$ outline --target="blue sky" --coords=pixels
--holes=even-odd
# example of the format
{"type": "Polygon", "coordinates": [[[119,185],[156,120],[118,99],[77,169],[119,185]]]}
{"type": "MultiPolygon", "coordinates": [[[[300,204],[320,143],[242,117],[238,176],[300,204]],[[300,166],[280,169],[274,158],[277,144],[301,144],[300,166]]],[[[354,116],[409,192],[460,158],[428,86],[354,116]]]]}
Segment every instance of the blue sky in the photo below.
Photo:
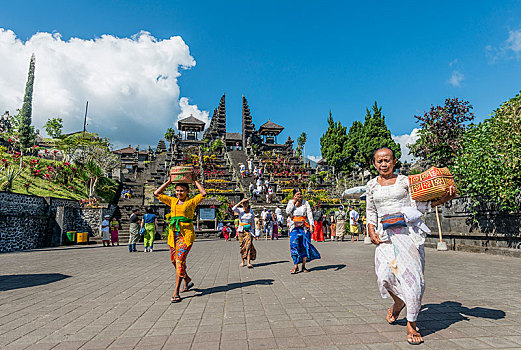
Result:
{"type": "MultiPolygon", "coordinates": [[[[29,40],[36,32],[59,32],[64,42],[71,38],[92,39],[107,34],[124,39],[145,30],[158,40],[180,35],[197,64],[186,71],[180,68],[178,82],[180,93],[177,97],[185,96],[201,110],[212,112],[224,91],[227,96],[228,131],[240,131],[241,95],[247,96],[256,126],[270,119],[287,127],[281,139],[291,136],[294,140],[303,130],[308,134],[307,155],[320,155],[319,138],[325,132],[328,110],[332,110],[334,118],[349,126],[355,120],[363,120],[366,108],[377,100],[382,107],[393,136],[409,134],[416,125],[413,116],[421,113],[433,104],[440,104],[448,97],[457,97],[471,101],[478,121],[482,120],[503,101],[515,95],[521,88],[521,2],[517,1],[349,1],[256,2],[248,1],[207,1],[189,2],[167,1],[12,1],[1,4],[0,27],[13,31],[21,41],[29,40]]],[[[145,138],[139,135],[140,142],[155,145],[162,130],[145,138]]],[[[119,138],[119,143],[134,143],[130,131],[127,139],[119,138]]],[[[176,115],[164,117],[174,123],[176,115]]]]}

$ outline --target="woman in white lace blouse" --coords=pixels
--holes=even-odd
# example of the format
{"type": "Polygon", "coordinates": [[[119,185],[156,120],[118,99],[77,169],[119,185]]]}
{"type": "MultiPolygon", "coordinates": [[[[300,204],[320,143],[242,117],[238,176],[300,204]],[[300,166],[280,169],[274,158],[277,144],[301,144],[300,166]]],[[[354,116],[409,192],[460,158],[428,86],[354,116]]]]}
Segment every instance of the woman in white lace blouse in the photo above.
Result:
{"type": "Polygon", "coordinates": [[[408,177],[394,174],[393,171],[397,161],[392,150],[388,148],[381,148],[374,153],[374,164],[380,175],[369,181],[366,187],[367,195],[367,205],[366,214],[368,225],[368,231],[372,242],[377,246],[375,252],[375,268],[379,289],[383,298],[392,297],[395,303],[388,309],[387,320],[390,324],[395,322],[403,308],[407,305],[407,341],[411,344],[420,344],[423,340],[416,327],[416,320],[421,307],[421,302],[425,286],[423,273],[425,261],[424,246],[425,235],[431,231],[421,221],[421,214],[426,211],[455,197],[455,188],[451,187],[443,197],[436,201],[424,202],[415,202],[410,195],[408,177]]]}

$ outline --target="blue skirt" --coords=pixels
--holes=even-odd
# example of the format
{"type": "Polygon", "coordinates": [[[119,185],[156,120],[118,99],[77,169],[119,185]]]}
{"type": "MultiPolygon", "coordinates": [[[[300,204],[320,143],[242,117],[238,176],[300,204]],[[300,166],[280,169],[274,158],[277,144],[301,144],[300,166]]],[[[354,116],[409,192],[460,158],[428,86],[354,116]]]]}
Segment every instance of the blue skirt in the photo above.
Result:
{"type": "Polygon", "coordinates": [[[290,243],[290,250],[293,261],[294,264],[301,263],[304,257],[306,257],[308,262],[317,259],[321,258],[320,254],[316,248],[311,244],[311,233],[300,227],[296,227],[289,233],[290,243]]]}

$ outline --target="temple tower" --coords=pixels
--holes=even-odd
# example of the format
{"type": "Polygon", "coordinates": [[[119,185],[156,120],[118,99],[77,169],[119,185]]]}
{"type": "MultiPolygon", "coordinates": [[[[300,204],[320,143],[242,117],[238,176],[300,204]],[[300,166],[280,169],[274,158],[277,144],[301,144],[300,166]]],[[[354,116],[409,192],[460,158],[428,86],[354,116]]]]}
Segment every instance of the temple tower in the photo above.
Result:
{"type": "Polygon", "coordinates": [[[243,94],[242,99],[242,140],[243,148],[246,148],[248,139],[254,135],[255,131],[255,130],[254,126],[252,122],[252,118],[248,104],[247,99],[246,99],[243,94]]]}
{"type": "Polygon", "coordinates": [[[207,138],[211,140],[214,140],[218,138],[223,139],[226,137],[226,113],[225,98],[225,94],[223,94],[220,100],[219,106],[215,109],[208,128],[202,137],[205,139],[207,138]]]}

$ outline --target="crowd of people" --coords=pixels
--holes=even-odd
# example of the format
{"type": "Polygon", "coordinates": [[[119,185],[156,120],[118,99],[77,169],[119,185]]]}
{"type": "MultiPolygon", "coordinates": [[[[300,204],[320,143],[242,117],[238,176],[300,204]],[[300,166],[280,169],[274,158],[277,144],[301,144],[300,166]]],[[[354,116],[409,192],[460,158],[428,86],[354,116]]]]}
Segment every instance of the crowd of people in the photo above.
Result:
{"type": "MultiPolygon", "coordinates": [[[[253,269],[258,252],[253,244],[264,235],[265,239],[278,239],[281,228],[287,226],[289,238],[289,251],[293,265],[289,274],[308,273],[307,265],[310,261],[321,259],[321,254],[312,243],[330,240],[342,241],[347,234],[351,234],[351,240],[358,240],[358,235],[363,234],[366,229],[372,243],[376,244],[375,257],[375,268],[378,288],[383,298],[392,298],[394,302],[388,310],[386,319],[389,324],[395,323],[403,309],[407,308],[407,343],[420,345],[423,341],[416,323],[425,287],[424,276],[425,256],[423,243],[429,230],[421,220],[422,213],[455,198],[456,192],[452,186],[441,199],[427,202],[415,202],[411,197],[407,177],[393,173],[397,161],[392,150],[386,147],[374,151],[374,163],[379,175],[367,183],[366,215],[361,215],[351,206],[347,212],[342,205],[337,210],[326,213],[318,206],[311,208],[300,189],[295,188],[285,210],[286,221],[281,208],[265,209],[259,214],[254,213],[247,198],[243,199],[231,208],[237,217],[233,225],[220,223],[219,227],[222,231],[226,241],[235,239],[239,241],[240,266],[253,269]]],[[[198,181],[192,181],[200,193],[189,199],[189,186],[183,183],[175,184],[175,198],[163,194],[164,189],[172,183],[170,179],[154,192],[155,197],[170,207],[168,235],[171,262],[176,270],[174,291],[170,302],[177,303],[182,300],[180,293],[187,291],[194,287],[194,283],[187,273],[186,259],[195,239],[193,220],[195,209],[207,193],[198,181]]],[[[140,222],[136,216],[140,213],[136,210],[131,214],[129,252],[136,251],[136,243],[139,232],[144,230],[151,235],[144,248],[152,251],[153,235],[157,229],[157,219],[153,213],[147,213],[140,222]]],[[[104,243],[112,237],[105,232],[116,226],[110,224],[107,217],[102,224],[104,243]]]]}

